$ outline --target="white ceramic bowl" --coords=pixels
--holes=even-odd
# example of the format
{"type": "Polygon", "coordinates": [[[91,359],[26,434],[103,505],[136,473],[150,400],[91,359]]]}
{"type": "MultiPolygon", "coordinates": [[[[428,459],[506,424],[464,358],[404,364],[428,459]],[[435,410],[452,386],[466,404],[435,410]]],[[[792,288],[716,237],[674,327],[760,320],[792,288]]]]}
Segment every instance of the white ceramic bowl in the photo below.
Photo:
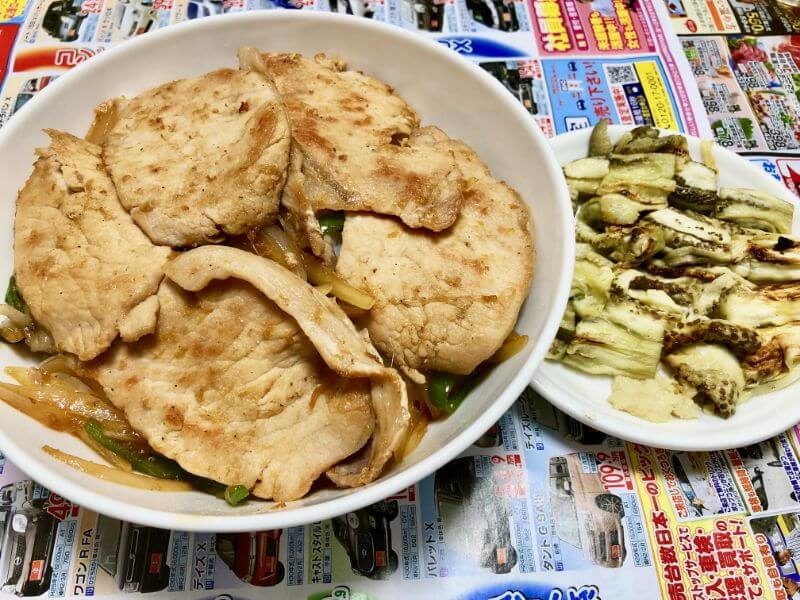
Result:
{"type": "MultiPolygon", "coordinates": [[[[12,225],[16,193],[31,171],[35,148],[47,144],[42,128],[47,127],[83,134],[90,122],[94,105],[112,96],[132,94],[173,79],[198,75],[216,68],[236,65],[236,49],[247,44],[271,51],[295,51],[310,55],[322,51],[343,56],[351,66],[389,82],[419,112],[424,123],[435,124],[472,145],[498,178],[507,180],[530,204],[534,217],[538,258],[531,294],[520,316],[517,330],[531,337],[524,351],[500,367],[472,394],[452,417],[432,425],[416,451],[369,486],[348,490],[321,490],[278,511],[269,502],[254,501],[233,509],[220,500],[200,493],[164,493],[137,490],[83,476],[48,457],[40,448],[44,443],[90,458],[92,453],[68,435],[59,434],[0,403],[0,449],[37,481],[81,505],[120,518],[150,525],[184,530],[241,531],[277,528],[321,520],[370,504],[413,484],[458,455],[506,412],[532,377],[553,338],[566,303],[573,266],[572,220],[568,193],[549,145],[528,114],[506,89],[485,72],[440,45],[409,32],[363,19],[296,11],[267,11],[207,18],[150,33],[101,54],[62,77],[36,96],[0,131],[0,281],[5,282],[12,271],[12,225]]],[[[24,358],[3,344],[0,348],[0,366],[20,364],[24,358]]]]}
{"type": "MultiPolygon", "coordinates": [[[[764,440],[790,428],[800,421],[799,382],[780,390],[755,396],[738,407],[735,415],[727,419],[705,414],[694,420],[675,420],[665,423],[652,423],[613,408],[607,400],[611,390],[611,377],[588,375],[552,361],[545,361],[534,376],[533,386],[552,403],[565,412],[596,429],[629,441],[676,450],[715,450],[740,447],[764,440]]],[[[760,189],[791,202],[795,207],[793,231],[796,235],[800,229],[800,207],[794,195],[756,166],[734,153],[714,145],[714,155],[720,174],[720,185],[760,189]]],[[[586,156],[590,133],[588,129],[561,135],[550,141],[560,165],[586,156]]],[[[692,156],[700,161],[700,139],[686,135],[692,156]]],[[[628,127],[614,126],[609,128],[612,140],[616,141],[628,127]]]]}

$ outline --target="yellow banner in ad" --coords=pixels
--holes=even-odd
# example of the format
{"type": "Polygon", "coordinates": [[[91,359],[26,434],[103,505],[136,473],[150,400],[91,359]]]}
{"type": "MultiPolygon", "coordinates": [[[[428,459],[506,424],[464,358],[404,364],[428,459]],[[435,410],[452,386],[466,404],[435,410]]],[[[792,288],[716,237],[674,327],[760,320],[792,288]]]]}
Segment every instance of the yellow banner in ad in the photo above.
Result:
{"type": "MultiPolygon", "coordinates": [[[[663,597],[672,600],[748,600],[768,597],[764,568],[759,558],[759,552],[747,527],[744,510],[737,512],[739,504],[711,505],[709,498],[711,494],[696,495],[689,491],[693,480],[714,481],[715,472],[706,472],[688,476],[670,451],[629,444],[630,455],[638,493],[642,503],[643,517],[653,551],[657,574],[663,597]]],[[[715,461],[706,453],[697,453],[690,457],[701,468],[705,469],[715,461]]]]}
{"type": "Polygon", "coordinates": [[[656,62],[652,61],[635,62],[635,68],[645,96],[651,111],[655,126],[659,128],[677,130],[679,126],[662,74],[656,62]]]}
{"type": "Polygon", "coordinates": [[[22,15],[24,12],[27,0],[0,0],[0,21],[6,21],[22,15]]]}

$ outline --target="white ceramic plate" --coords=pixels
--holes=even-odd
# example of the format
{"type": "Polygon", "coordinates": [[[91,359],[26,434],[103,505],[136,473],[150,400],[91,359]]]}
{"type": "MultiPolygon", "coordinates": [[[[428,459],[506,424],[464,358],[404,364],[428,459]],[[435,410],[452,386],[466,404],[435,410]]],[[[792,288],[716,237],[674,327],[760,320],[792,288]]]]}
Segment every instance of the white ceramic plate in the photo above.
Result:
{"type": "MultiPolygon", "coordinates": [[[[800,392],[800,382],[778,391],[756,396],[739,406],[735,414],[729,420],[706,414],[695,420],[673,420],[667,423],[652,423],[615,409],[607,401],[611,388],[611,377],[588,375],[552,361],[545,361],[534,376],[533,386],[557,407],[577,419],[599,430],[623,439],[643,444],[677,450],[714,450],[744,446],[761,441],[788,429],[800,421],[800,403],[796,400],[800,392]]],[[[796,196],[756,166],[734,153],[715,145],[714,154],[720,173],[720,185],[758,188],[795,204],[793,230],[796,234],[800,228],[800,210],[796,196]]],[[[585,129],[558,136],[550,141],[560,165],[586,156],[591,130],[585,129]]],[[[691,154],[696,160],[700,160],[700,139],[687,136],[691,154]]],[[[614,126],[608,129],[614,142],[629,128],[614,126]]]]}
{"type": "MultiPolygon", "coordinates": [[[[46,145],[42,127],[63,129],[81,135],[89,125],[94,105],[112,96],[129,95],[176,78],[198,75],[216,68],[236,65],[236,48],[245,44],[272,51],[295,51],[310,55],[323,51],[344,56],[352,66],[387,81],[417,109],[424,123],[432,123],[472,145],[499,178],[508,180],[532,206],[538,258],[531,295],[521,313],[518,328],[532,340],[522,353],[501,366],[467,399],[454,416],[433,425],[419,446],[404,462],[367,487],[349,490],[321,490],[278,511],[268,502],[256,501],[235,509],[204,493],[157,493],[128,488],[83,476],[53,460],[40,450],[44,443],[90,458],[92,453],[72,437],[54,432],[0,403],[0,448],[14,462],[42,484],[80,504],[115,517],[150,525],[184,530],[241,531],[278,528],[330,518],[382,499],[425,477],[463,451],[501,416],[531,379],[554,336],[567,299],[573,264],[571,211],[567,190],[546,140],[522,106],[490,75],[446,48],[410,32],[358,18],[296,11],[267,11],[206,18],[153,32],[105,52],[60,78],[31,100],[0,132],[0,281],[5,282],[12,271],[12,223],[16,193],[31,171],[35,147],[46,145]]],[[[0,366],[24,363],[26,358],[0,343],[0,366]]]]}

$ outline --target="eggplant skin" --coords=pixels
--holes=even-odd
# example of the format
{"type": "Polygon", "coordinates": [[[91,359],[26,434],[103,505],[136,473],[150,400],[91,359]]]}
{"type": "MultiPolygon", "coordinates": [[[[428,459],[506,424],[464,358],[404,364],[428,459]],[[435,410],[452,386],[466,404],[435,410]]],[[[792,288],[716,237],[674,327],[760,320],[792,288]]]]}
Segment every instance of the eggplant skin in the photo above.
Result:
{"type": "Polygon", "coordinates": [[[667,355],[684,346],[700,342],[720,344],[725,346],[740,358],[754,353],[761,347],[762,343],[758,333],[753,329],[717,319],[703,319],[692,322],[679,329],[668,331],[665,335],[662,353],[667,355]]]}

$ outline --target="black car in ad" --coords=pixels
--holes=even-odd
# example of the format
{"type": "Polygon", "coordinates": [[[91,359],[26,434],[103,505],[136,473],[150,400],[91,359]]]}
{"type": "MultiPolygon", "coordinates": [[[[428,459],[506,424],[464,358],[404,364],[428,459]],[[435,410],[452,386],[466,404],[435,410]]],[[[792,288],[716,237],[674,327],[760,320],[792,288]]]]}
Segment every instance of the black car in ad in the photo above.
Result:
{"type": "Polygon", "coordinates": [[[466,0],[467,8],[474,21],[490,28],[506,32],[519,30],[519,23],[515,6],[513,0],[466,0]]]}
{"type": "Polygon", "coordinates": [[[98,561],[100,568],[114,578],[118,588],[124,592],[137,592],[146,593],[164,590],[169,585],[170,568],[167,560],[170,544],[170,534],[168,530],[142,526],[124,522],[100,515],[97,527],[99,540],[98,561]]]}
{"type": "Polygon", "coordinates": [[[0,491],[0,526],[3,530],[0,551],[0,592],[14,594],[18,596],[38,596],[48,591],[52,576],[51,562],[58,524],[58,520],[43,508],[42,503],[34,501],[32,495],[33,482],[24,481],[4,486],[0,491]]]}
{"type": "Polygon", "coordinates": [[[332,523],[334,535],[347,552],[353,572],[374,579],[385,579],[398,569],[399,562],[398,555],[392,547],[390,524],[400,513],[397,500],[385,500],[364,508],[333,519],[332,523]]]}

